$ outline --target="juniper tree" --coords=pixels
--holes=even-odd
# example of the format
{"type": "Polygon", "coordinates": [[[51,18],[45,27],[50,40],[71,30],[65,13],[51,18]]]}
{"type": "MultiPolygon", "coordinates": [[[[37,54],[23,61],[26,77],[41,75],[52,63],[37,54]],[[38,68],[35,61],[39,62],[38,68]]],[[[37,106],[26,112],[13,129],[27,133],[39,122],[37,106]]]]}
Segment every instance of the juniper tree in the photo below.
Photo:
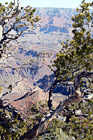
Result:
{"type": "Polygon", "coordinates": [[[15,0],[14,1],[9,3],[7,2],[5,2],[5,4],[0,3],[0,58],[3,52],[4,52],[7,45],[10,41],[18,39],[20,35],[28,29],[26,28],[24,29],[23,27],[28,27],[26,26],[33,27],[34,23],[38,21],[39,19],[40,18],[36,15],[35,17],[34,12],[35,14],[36,10],[35,8],[31,8],[30,6],[25,7],[27,8],[20,7],[20,2],[21,1],[17,0],[17,4],[16,2],[15,0]],[[12,31],[14,31],[14,33],[11,32],[12,31]],[[11,33],[10,35],[10,31],[11,33]]]}
{"type": "MultiPolygon", "coordinates": [[[[10,48],[9,43],[14,40],[17,40],[23,33],[27,32],[33,28],[34,27],[34,23],[35,23],[41,19],[35,14],[36,10],[37,9],[33,8],[30,6],[25,7],[25,8],[20,6],[20,0],[13,0],[13,1],[9,3],[7,2],[5,2],[5,4],[0,3],[0,68],[1,70],[5,68],[8,68],[13,69],[13,68],[13,67],[9,65],[10,66],[6,66],[3,60],[3,59],[2,55],[5,54],[4,57],[5,61],[11,56],[15,58],[13,59],[16,59],[14,55],[13,54],[15,53],[16,49],[10,48]],[[8,50],[8,52],[5,51],[8,50]]],[[[27,65],[22,63],[20,68],[19,66],[18,70],[19,69],[21,69],[23,67],[27,65]]],[[[30,60],[29,63],[31,64],[30,60]]],[[[16,68],[14,68],[14,69],[18,69],[16,68]]]]}
{"type": "Polygon", "coordinates": [[[73,25],[73,31],[72,29],[73,37],[70,43],[68,39],[65,44],[62,43],[62,48],[58,54],[57,52],[57,57],[52,66],[52,70],[53,70],[55,75],[55,79],[54,83],[51,88],[50,90],[49,97],[49,107],[51,110],[52,102],[51,104],[52,100],[51,98],[52,94],[54,88],[57,84],[58,83],[68,84],[69,81],[73,81],[75,82],[77,81],[77,86],[76,84],[75,90],[79,89],[80,87],[80,81],[82,77],[87,77],[88,75],[92,70],[92,61],[93,47],[93,43],[92,26],[92,14],[93,14],[90,7],[92,7],[93,5],[93,3],[86,3],[85,0],[83,0],[81,6],[80,4],[80,8],[77,8],[77,15],[74,16],[76,17],[72,17],[73,25]],[[79,77],[79,81],[78,82],[77,80],[77,76],[79,77]]]}
{"type": "MultiPolygon", "coordinates": [[[[0,3],[0,61],[1,61],[2,54],[6,53],[6,50],[9,43],[10,42],[13,40],[17,40],[22,34],[22,33],[26,32],[32,28],[34,27],[34,23],[38,21],[39,21],[39,17],[37,15],[35,16],[36,9],[29,6],[25,7],[27,8],[21,7],[20,6],[20,0],[13,0],[15,1],[8,3],[9,2],[5,2],[5,4],[0,3]],[[24,27],[28,27],[29,28],[24,28],[24,27]]],[[[19,131],[17,129],[21,126],[23,125],[24,121],[21,121],[20,123],[21,118],[20,116],[20,120],[18,119],[19,113],[18,115],[15,111],[15,113],[14,113],[13,109],[13,107],[11,107],[11,111],[8,111],[8,107],[10,108],[9,106],[5,106],[4,105],[3,101],[0,96],[0,139],[19,139],[16,137],[20,137],[18,135],[19,131]],[[13,112],[14,114],[16,113],[18,116],[13,116],[13,112]],[[16,127],[13,129],[14,125],[16,127]],[[12,113],[10,116],[10,112],[12,113]],[[14,117],[18,117],[16,118],[14,117]],[[17,125],[18,123],[18,127],[17,125]]],[[[12,90],[12,85],[9,85],[8,89],[12,90]]],[[[0,62],[0,68],[2,67],[2,63],[0,62]]],[[[0,87],[0,95],[1,93],[2,87],[0,87]]],[[[23,130],[25,128],[24,126],[23,130]]]]}

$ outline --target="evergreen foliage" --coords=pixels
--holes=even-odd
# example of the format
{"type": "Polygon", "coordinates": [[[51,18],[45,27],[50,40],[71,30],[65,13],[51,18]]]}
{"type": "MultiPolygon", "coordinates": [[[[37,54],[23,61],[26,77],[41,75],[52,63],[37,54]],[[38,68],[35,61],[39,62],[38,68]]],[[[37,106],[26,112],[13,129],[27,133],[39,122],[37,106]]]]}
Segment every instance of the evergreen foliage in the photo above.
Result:
{"type": "Polygon", "coordinates": [[[58,80],[64,81],[68,81],[74,78],[77,73],[81,71],[91,71],[92,69],[92,59],[93,45],[92,30],[91,32],[92,26],[92,14],[89,8],[92,7],[92,3],[86,3],[85,0],[83,0],[82,5],[81,3],[80,8],[77,8],[77,12],[78,14],[74,17],[72,17],[73,25],[73,31],[72,29],[73,34],[73,38],[69,43],[68,39],[65,45],[64,43],[61,50],[57,55],[57,59],[54,62],[52,69],[54,72],[57,79],[58,80]]]}
{"type": "Polygon", "coordinates": [[[9,111],[6,109],[2,109],[1,107],[0,112],[0,140],[18,140],[19,138],[23,133],[24,132],[26,131],[25,127],[25,123],[19,114],[13,111],[9,111]]]}
{"type": "Polygon", "coordinates": [[[21,36],[21,34],[28,30],[30,30],[32,30],[27,27],[29,26],[30,28],[33,27],[34,27],[34,23],[40,20],[40,19],[36,14],[35,16],[36,9],[34,8],[30,8],[32,7],[28,6],[25,8],[21,7],[20,9],[20,5],[19,2],[16,6],[15,1],[13,2],[9,2],[11,3],[5,2],[5,4],[0,3],[0,57],[1,57],[3,52],[5,52],[5,49],[7,45],[10,41],[15,40],[21,36]],[[13,30],[13,34],[12,32],[13,30]]]}
{"type": "Polygon", "coordinates": [[[75,137],[76,140],[83,140],[81,139],[88,140],[92,140],[93,136],[93,115],[92,117],[93,111],[93,98],[91,99],[90,99],[84,102],[84,101],[77,104],[76,104],[69,106],[69,109],[75,109],[75,111],[80,111],[80,113],[79,114],[75,113],[75,115],[70,116],[69,122],[68,123],[64,122],[62,128],[63,131],[67,134],[71,136],[75,137]]]}

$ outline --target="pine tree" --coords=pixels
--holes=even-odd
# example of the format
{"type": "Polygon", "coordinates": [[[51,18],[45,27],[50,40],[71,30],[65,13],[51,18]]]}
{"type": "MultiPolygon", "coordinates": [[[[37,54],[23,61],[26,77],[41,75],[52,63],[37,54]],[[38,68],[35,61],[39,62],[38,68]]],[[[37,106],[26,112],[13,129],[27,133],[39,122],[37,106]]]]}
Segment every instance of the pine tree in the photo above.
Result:
{"type": "Polygon", "coordinates": [[[92,63],[93,45],[92,30],[92,14],[93,14],[90,7],[92,7],[93,3],[86,3],[85,0],[83,0],[79,8],[75,9],[77,10],[77,15],[74,17],[72,17],[73,24],[73,28],[72,32],[73,34],[73,38],[69,43],[69,40],[66,41],[66,44],[63,44],[62,42],[62,48],[58,54],[57,52],[57,57],[52,66],[52,69],[54,72],[56,79],[53,85],[50,90],[49,101],[49,106],[51,109],[52,103],[51,98],[54,87],[58,84],[56,83],[68,83],[69,81],[73,81],[73,82],[77,81],[77,84],[75,88],[76,91],[79,87],[80,89],[80,81],[82,77],[88,77],[87,72],[91,72],[92,68],[92,63]],[[77,76],[80,76],[79,81],[76,80],[77,76]]]}
{"type": "Polygon", "coordinates": [[[21,34],[27,30],[27,27],[25,31],[23,27],[29,26],[32,27],[33,27],[34,23],[38,21],[39,19],[40,18],[36,15],[35,17],[34,12],[35,14],[36,10],[35,8],[31,8],[30,6],[25,7],[27,8],[20,7],[20,0],[17,0],[17,2],[14,0],[15,1],[8,3],[9,2],[5,2],[5,4],[0,3],[0,57],[1,57],[3,52],[5,52],[6,47],[9,42],[13,40],[15,40],[21,36],[21,34]],[[11,35],[9,34],[12,30],[16,33],[14,34],[13,32],[11,35]]]}

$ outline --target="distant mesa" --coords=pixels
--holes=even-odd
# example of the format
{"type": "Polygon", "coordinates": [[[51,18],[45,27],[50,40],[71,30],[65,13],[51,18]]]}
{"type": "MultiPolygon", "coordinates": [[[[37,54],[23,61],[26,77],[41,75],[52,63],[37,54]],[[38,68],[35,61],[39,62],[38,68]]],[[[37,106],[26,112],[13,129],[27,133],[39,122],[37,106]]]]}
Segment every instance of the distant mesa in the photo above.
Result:
{"type": "Polygon", "coordinates": [[[62,33],[62,32],[65,33],[69,33],[68,29],[64,27],[58,27],[53,25],[49,25],[49,27],[44,27],[39,30],[40,32],[44,32],[46,34],[47,33],[54,32],[58,32],[58,31],[62,33]]]}

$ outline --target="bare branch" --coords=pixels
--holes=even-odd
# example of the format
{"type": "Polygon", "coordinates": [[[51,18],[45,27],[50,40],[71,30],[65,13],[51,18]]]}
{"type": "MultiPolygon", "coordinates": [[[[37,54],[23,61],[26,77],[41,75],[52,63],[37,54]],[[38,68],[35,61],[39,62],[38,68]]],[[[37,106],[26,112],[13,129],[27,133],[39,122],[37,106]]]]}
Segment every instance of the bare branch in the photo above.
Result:
{"type": "Polygon", "coordinates": [[[57,115],[62,111],[63,111],[64,108],[68,105],[72,103],[76,103],[80,102],[81,98],[79,97],[78,99],[77,96],[73,96],[71,97],[70,97],[67,99],[61,102],[60,103],[58,106],[53,112],[49,113],[43,118],[42,119],[40,123],[36,125],[30,130],[20,138],[20,140],[24,140],[25,138],[29,139],[29,140],[34,138],[40,134],[42,134],[46,129],[49,124],[56,116],[57,115]]]}
{"type": "MultiPolygon", "coordinates": [[[[75,76],[74,84],[73,84],[75,88],[75,93],[77,97],[81,96],[80,86],[80,82],[81,78],[86,77],[87,78],[89,77],[93,78],[90,76],[93,76],[93,72],[87,72],[83,71],[85,72],[80,72],[79,74],[75,76]]],[[[52,108],[52,93],[54,89],[58,83],[61,83],[65,85],[69,83],[67,82],[62,82],[62,80],[58,80],[56,79],[50,89],[49,94],[49,98],[48,102],[49,110],[53,109],[52,108]]]]}
{"type": "Polygon", "coordinates": [[[7,35],[12,29],[14,29],[15,24],[12,26],[11,27],[7,32],[3,33],[3,36],[7,35]]]}
{"type": "Polygon", "coordinates": [[[6,13],[6,17],[4,18],[3,16],[3,18],[0,22],[0,23],[3,27],[7,22],[6,21],[15,17],[17,17],[20,12],[20,10],[18,10],[18,8],[15,9],[15,6],[14,9],[10,9],[12,10],[8,13],[8,17],[7,15],[7,11],[6,13]],[[16,10],[13,14],[10,12],[14,12],[12,11],[15,10],[16,10]]]}
{"type": "Polygon", "coordinates": [[[4,45],[5,45],[11,41],[14,40],[18,39],[24,31],[21,31],[20,33],[13,37],[10,37],[6,36],[2,39],[2,43],[4,40],[5,42],[4,41],[4,45]],[[5,41],[6,40],[7,40],[9,41],[5,41]]]}

